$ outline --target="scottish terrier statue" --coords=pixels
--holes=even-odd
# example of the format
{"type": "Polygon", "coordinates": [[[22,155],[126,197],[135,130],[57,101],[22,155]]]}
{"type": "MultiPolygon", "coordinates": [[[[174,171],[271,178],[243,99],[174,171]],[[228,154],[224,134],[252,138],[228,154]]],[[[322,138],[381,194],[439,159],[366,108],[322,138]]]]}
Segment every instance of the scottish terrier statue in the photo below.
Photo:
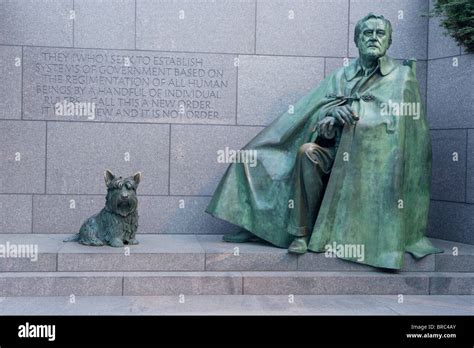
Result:
{"type": "Polygon", "coordinates": [[[126,244],[131,245],[139,244],[135,237],[138,226],[138,202],[136,192],[141,179],[141,173],[138,172],[131,176],[124,179],[121,177],[116,177],[110,170],[106,170],[104,176],[107,189],[106,203],[104,208],[98,213],[88,218],[83,224],[77,234],[64,240],[66,242],[76,241],[84,245],[95,246],[109,245],[113,247],[122,247],[126,244]]]}

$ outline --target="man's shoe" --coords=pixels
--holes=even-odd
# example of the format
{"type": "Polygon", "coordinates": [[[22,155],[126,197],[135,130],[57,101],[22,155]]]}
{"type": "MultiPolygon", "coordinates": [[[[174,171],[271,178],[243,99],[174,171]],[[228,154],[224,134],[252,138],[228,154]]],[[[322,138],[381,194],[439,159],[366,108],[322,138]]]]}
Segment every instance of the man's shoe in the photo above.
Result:
{"type": "Polygon", "coordinates": [[[260,238],[259,238],[250,232],[246,230],[242,230],[235,233],[223,235],[223,239],[225,242],[238,243],[251,242],[260,241],[260,238]]]}
{"type": "Polygon", "coordinates": [[[296,237],[291,244],[288,249],[288,252],[291,253],[299,254],[303,254],[307,252],[307,249],[308,237],[296,237]]]}

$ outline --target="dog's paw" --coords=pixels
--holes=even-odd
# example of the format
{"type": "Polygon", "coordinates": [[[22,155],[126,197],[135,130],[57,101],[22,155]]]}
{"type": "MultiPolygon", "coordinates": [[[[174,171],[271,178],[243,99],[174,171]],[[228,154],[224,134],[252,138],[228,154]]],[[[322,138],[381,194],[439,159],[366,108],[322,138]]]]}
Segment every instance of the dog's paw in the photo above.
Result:
{"type": "Polygon", "coordinates": [[[83,245],[90,246],[103,246],[104,244],[101,240],[97,239],[92,239],[94,240],[79,240],[78,242],[83,245]]]}
{"type": "Polygon", "coordinates": [[[135,245],[139,244],[139,241],[137,239],[133,238],[133,239],[126,241],[126,244],[131,245],[135,245]]]}
{"type": "Polygon", "coordinates": [[[116,238],[116,239],[111,240],[109,244],[110,246],[115,247],[123,247],[124,245],[124,244],[121,240],[116,238]]]}

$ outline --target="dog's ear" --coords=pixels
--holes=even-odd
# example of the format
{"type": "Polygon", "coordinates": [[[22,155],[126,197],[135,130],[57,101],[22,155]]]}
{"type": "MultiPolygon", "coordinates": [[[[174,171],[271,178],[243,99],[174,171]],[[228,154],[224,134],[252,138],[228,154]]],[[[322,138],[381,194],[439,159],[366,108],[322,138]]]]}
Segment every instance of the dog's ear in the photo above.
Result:
{"type": "Polygon", "coordinates": [[[140,184],[141,178],[141,172],[138,172],[133,175],[133,179],[137,186],[138,186],[139,182],[140,184]]]}
{"type": "Polygon", "coordinates": [[[104,173],[104,177],[106,185],[109,186],[110,183],[115,179],[115,175],[109,170],[107,169],[104,173]]]}

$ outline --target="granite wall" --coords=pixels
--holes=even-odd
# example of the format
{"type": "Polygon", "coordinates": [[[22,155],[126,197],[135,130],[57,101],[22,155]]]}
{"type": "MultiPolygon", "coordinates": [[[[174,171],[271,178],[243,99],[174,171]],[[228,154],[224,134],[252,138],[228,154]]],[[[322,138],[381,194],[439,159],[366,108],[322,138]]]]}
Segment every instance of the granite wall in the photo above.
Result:
{"type": "Polygon", "coordinates": [[[385,14],[394,26],[393,44],[388,53],[396,59],[418,58],[417,71],[423,98],[426,102],[433,140],[434,162],[433,190],[429,234],[439,238],[474,243],[474,123],[471,113],[473,59],[442,34],[435,21],[420,16],[429,10],[429,0],[376,1],[372,0],[155,0],[48,0],[26,1],[0,0],[0,233],[71,233],[77,231],[83,219],[103,207],[105,190],[102,174],[107,167],[119,175],[129,175],[138,170],[144,174],[140,188],[140,233],[225,233],[234,230],[233,226],[212,218],[203,212],[218,182],[229,164],[217,162],[217,150],[240,148],[332,71],[358,54],[352,38],[356,21],[370,11],[385,14]],[[94,112],[57,113],[56,105],[63,101],[69,103],[94,102],[94,112]]]}
{"type": "Polygon", "coordinates": [[[433,172],[429,230],[431,236],[474,244],[474,116],[473,112],[474,98],[474,58],[472,54],[467,54],[448,36],[443,35],[444,29],[440,27],[438,19],[430,19],[428,32],[427,109],[430,125],[433,144],[433,172]]]}

